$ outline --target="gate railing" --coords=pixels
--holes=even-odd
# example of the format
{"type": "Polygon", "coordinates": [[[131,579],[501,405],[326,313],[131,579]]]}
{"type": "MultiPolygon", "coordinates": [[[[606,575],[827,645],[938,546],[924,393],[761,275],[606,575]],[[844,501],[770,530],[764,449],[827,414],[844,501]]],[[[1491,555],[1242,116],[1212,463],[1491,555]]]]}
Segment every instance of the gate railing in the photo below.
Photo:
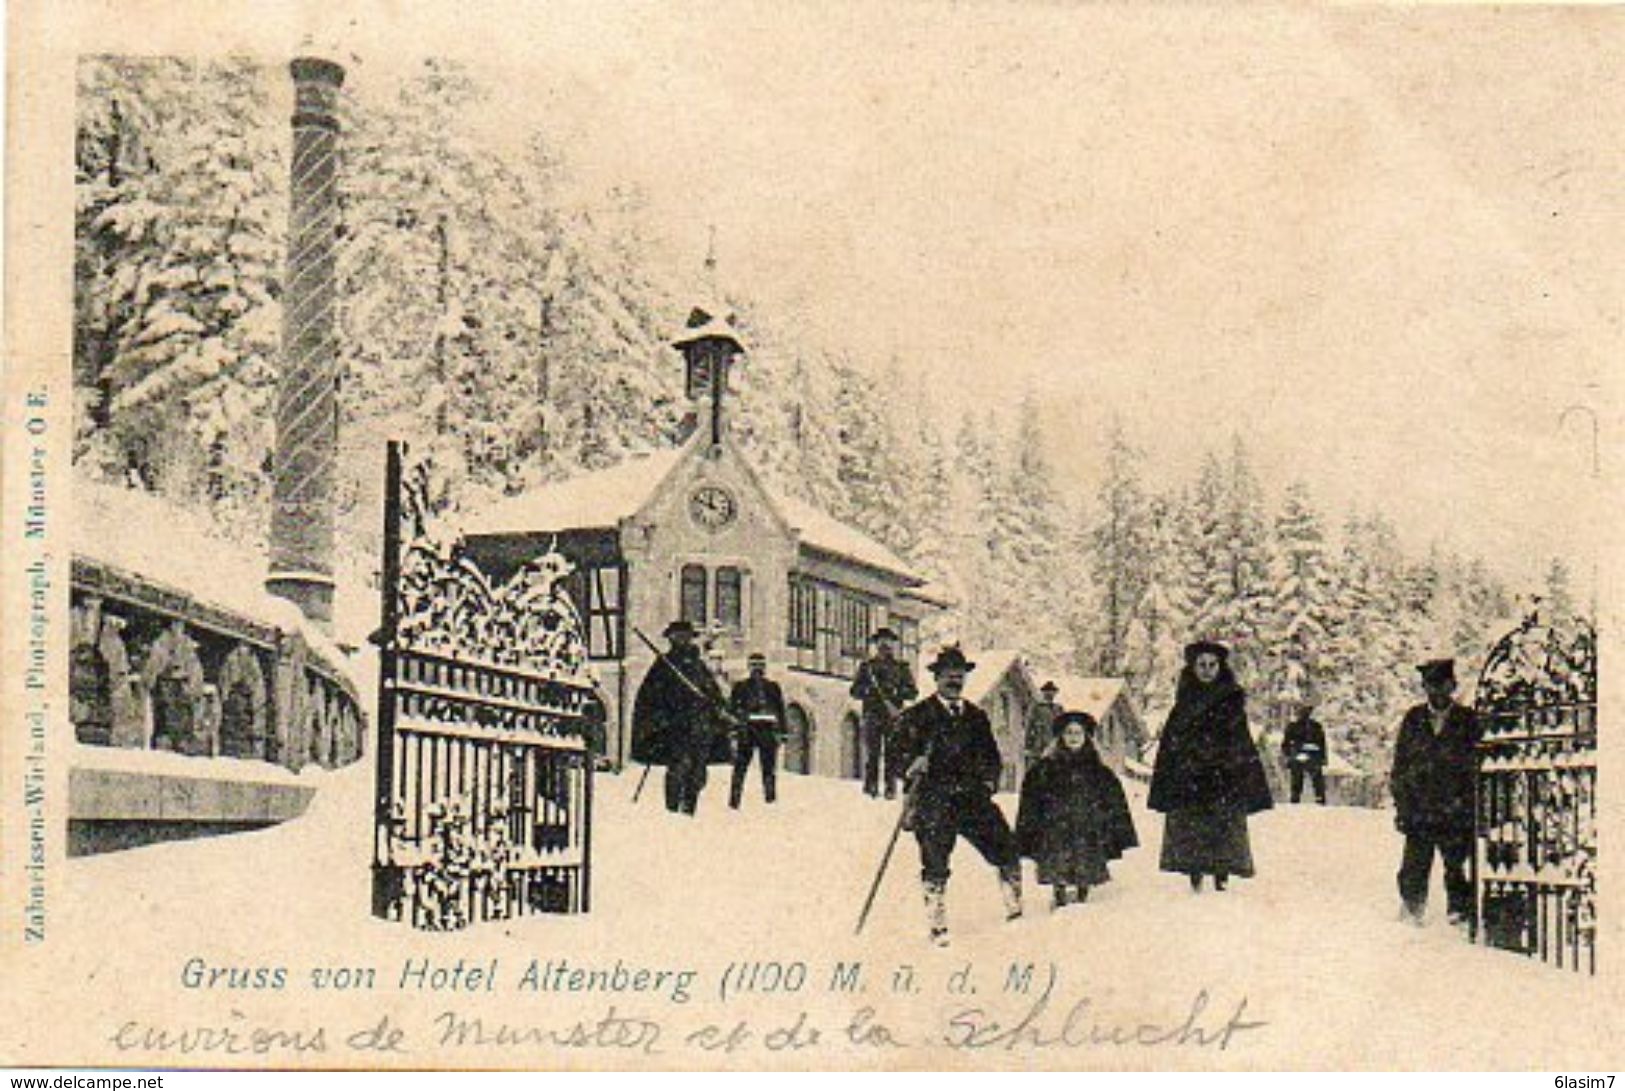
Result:
{"type": "Polygon", "coordinates": [[[1474,934],[1487,945],[1523,953],[1562,968],[1596,973],[1597,666],[1595,632],[1588,623],[1575,619],[1546,621],[1537,611],[1493,648],[1478,684],[1477,709],[1480,732],[1474,864],[1477,918],[1474,934]]]}
{"type": "Polygon", "coordinates": [[[430,532],[424,465],[403,469],[403,447],[391,442],[388,452],[373,875],[373,914],[440,931],[532,912],[581,913],[590,908],[590,844],[593,762],[584,737],[592,688],[578,617],[563,585],[570,566],[553,552],[533,561],[506,583],[495,588],[465,554],[461,541],[430,532]]]}

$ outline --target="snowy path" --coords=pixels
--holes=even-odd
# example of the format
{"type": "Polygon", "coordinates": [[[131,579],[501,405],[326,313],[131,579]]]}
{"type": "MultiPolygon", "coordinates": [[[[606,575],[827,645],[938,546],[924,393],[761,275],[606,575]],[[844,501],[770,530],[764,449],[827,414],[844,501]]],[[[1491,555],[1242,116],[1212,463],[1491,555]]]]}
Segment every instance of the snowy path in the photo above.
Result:
{"type": "MultiPolygon", "coordinates": [[[[630,803],[635,777],[599,777],[592,914],[577,918],[533,917],[453,935],[426,935],[368,918],[371,770],[355,768],[324,776],[309,814],[280,828],[208,841],[170,844],[70,862],[60,928],[109,936],[108,946],[64,962],[62,973],[111,977],[173,1003],[176,967],[193,952],[219,963],[258,964],[301,951],[304,963],[397,965],[401,957],[557,958],[715,969],[737,958],[805,959],[816,968],[859,958],[882,974],[901,962],[944,973],[971,961],[997,979],[1013,961],[1058,962],[1068,997],[1087,992],[1103,1008],[1148,1014],[1207,990],[1230,1006],[1245,995],[1249,1014],[1270,1023],[1251,1046],[1225,1055],[1224,1063],[1242,1066],[1529,1066],[1561,1056],[1560,1043],[1598,1043],[1612,1016],[1601,983],[1472,946],[1441,923],[1417,930],[1396,923],[1393,881],[1400,845],[1385,812],[1285,807],[1253,820],[1254,849],[1261,875],[1222,894],[1191,895],[1183,878],[1155,870],[1162,820],[1135,807],[1142,846],[1114,867],[1115,882],[1094,891],[1087,905],[1051,915],[1046,890],[1028,883],[1028,918],[1005,925],[992,872],[961,842],[949,891],[953,947],[939,953],[925,944],[914,843],[904,835],[866,934],[853,938],[854,919],[896,811],[863,797],[854,783],[786,776],[777,807],[764,808],[754,779],[743,812],[728,812],[724,771],[716,770],[695,820],[665,814],[656,772],[637,810],[630,803]],[[136,975],[124,967],[165,966],[136,975]]],[[[322,998],[305,995],[304,1010],[321,1010],[322,998]]],[[[1142,1056],[1116,1063],[1161,1064],[1142,1056]]]]}

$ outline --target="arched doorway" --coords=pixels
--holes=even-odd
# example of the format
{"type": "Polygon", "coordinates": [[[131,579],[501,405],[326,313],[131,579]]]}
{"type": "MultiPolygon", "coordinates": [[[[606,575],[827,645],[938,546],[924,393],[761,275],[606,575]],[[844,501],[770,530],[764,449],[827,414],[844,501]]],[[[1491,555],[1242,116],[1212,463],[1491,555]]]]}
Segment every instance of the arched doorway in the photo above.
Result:
{"type": "Polygon", "coordinates": [[[219,685],[222,697],[219,749],[223,756],[260,759],[269,759],[266,690],[263,672],[253,652],[245,646],[238,646],[228,656],[221,670],[219,685]]]}
{"type": "Polygon", "coordinates": [[[814,734],[814,727],[811,717],[801,705],[791,702],[785,710],[788,728],[783,757],[783,768],[786,772],[806,775],[811,772],[811,757],[814,734]]]}
{"type": "Polygon", "coordinates": [[[169,671],[157,677],[152,692],[154,720],[153,748],[170,750],[182,753],[193,753],[195,748],[194,729],[196,725],[196,709],[184,675],[178,671],[169,671]]]}
{"type": "Polygon", "coordinates": [[[189,754],[211,754],[214,748],[214,740],[199,733],[199,715],[204,695],[204,673],[193,641],[181,623],[176,622],[157,639],[148,653],[141,679],[151,700],[152,724],[151,747],[189,754]]]}
{"type": "Polygon", "coordinates": [[[111,745],[113,721],[111,672],[104,656],[90,644],[79,644],[72,650],[70,662],[70,715],[79,742],[97,745],[111,745]]]}
{"type": "Polygon", "coordinates": [[[847,779],[862,779],[862,752],[860,742],[860,721],[857,713],[849,712],[843,718],[840,737],[841,754],[839,767],[841,776],[847,779]]]}

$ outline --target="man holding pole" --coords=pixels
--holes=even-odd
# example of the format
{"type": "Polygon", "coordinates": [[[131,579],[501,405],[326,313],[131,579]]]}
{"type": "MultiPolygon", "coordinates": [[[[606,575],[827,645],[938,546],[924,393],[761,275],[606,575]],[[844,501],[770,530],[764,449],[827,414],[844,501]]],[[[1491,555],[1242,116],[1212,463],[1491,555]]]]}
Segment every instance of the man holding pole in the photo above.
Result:
{"type": "Polygon", "coordinates": [[[993,798],[1002,770],[1002,758],[986,712],[962,698],[966,677],[974,667],[957,644],[944,647],[930,666],[937,692],[906,710],[898,719],[896,734],[900,758],[906,762],[913,830],[920,849],[924,894],[931,939],[938,947],[947,945],[945,890],[950,873],[949,860],[958,838],[963,835],[999,873],[1007,920],[1022,916],[1021,867],[1015,837],[993,798]]]}
{"type": "Polygon", "coordinates": [[[660,653],[644,678],[636,696],[632,722],[631,759],[646,765],[665,765],[665,802],[669,812],[693,815],[707,779],[707,766],[720,742],[724,746],[727,740],[718,723],[725,712],[724,698],[696,642],[693,624],[679,620],[668,625],[663,634],[670,644],[668,652],[660,653]]]}
{"type": "Polygon", "coordinates": [[[885,799],[895,798],[896,785],[903,768],[897,757],[894,723],[901,709],[915,699],[918,692],[908,665],[896,657],[898,634],[889,627],[882,627],[871,637],[875,647],[875,654],[860,665],[849,693],[862,704],[861,741],[864,758],[864,792],[873,799],[880,795],[883,774],[885,799]]]}

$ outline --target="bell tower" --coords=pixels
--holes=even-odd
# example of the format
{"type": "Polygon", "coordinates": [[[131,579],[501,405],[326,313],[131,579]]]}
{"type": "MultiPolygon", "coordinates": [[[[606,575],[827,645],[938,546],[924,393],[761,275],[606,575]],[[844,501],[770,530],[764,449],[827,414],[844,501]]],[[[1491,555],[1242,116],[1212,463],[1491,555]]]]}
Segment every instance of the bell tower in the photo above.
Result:
{"type": "MultiPolygon", "coordinates": [[[[732,365],[746,352],[725,308],[718,302],[704,302],[693,307],[683,328],[671,343],[684,356],[686,371],[685,394],[695,404],[700,427],[707,429],[709,446],[716,447],[721,444],[726,428],[726,399],[732,365]]],[[[708,284],[713,299],[719,298],[715,289],[715,245],[713,231],[712,245],[705,262],[708,284]]]]}

